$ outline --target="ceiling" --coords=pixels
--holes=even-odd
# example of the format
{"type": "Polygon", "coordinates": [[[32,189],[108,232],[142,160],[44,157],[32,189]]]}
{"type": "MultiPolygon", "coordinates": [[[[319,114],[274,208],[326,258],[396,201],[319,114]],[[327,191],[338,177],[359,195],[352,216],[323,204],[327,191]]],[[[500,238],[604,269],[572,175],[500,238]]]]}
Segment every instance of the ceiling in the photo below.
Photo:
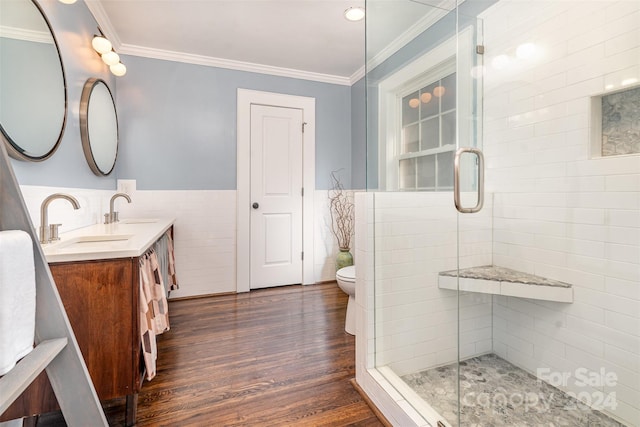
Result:
{"type": "MultiPolygon", "coordinates": [[[[86,0],[87,4],[105,35],[112,41],[116,50],[121,53],[282,75],[349,85],[364,74],[365,49],[365,21],[351,22],[345,19],[343,13],[350,6],[364,6],[364,0],[86,0]]],[[[384,51],[392,52],[394,46],[401,47],[418,27],[425,30],[425,17],[435,9],[409,0],[378,0],[370,3],[367,19],[369,28],[375,27],[376,31],[371,31],[367,46],[370,58],[384,51]]]]}

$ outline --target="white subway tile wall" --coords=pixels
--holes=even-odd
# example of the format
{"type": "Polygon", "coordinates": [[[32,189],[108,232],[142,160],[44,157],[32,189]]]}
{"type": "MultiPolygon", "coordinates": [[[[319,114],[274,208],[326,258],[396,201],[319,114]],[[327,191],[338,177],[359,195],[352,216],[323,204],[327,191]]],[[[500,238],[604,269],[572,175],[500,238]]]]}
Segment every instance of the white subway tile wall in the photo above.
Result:
{"type": "Polygon", "coordinates": [[[587,392],[592,397],[615,391],[617,407],[606,406],[605,410],[629,425],[640,425],[640,155],[610,158],[591,157],[589,134],[591,115],[589,98],[624,87],[622,82],[640,81],[640,1],[555,2],[502,0],[483,14],[485,54],[484,149],[487,159],[487,187],[494,195],[493,259],[495,264],[570,283],[574,286],[575,303],[567,304],[503,297],[494,298],[493,351],[511,362],[535,374],[539,368],[574,374],[582,367],[599,374],[601,369],[618,374],[615,386],[579,386],[573,380],[559,386],[575,393],[587,392]],[[535,54],[529,58],[519,58],[514,54],[522,43],[535,43],[535,54]],[[509,55],[510,64],[500,70],[492,66],[493,57],[509,55]]]}
{"type": "MultiPolygon", "coordinates": [[[[133,217],[141,218],[174,217],[176,261],[176,268],[181,289],[172,292],[170,297],[182,297],[232,292],[236,292],[236,192],[232,190],[182,190],[168,191],[160,190],[146,191],[139,190],[131,192],[132,204],[120,199],[115,202],[121,218],[133,217]]],[[[63,223],[60,233],[102,222],[104,213],[109,212],[109,200],[116,190],[101,190],[31,186],[20,186],[36,231],[39,226],[41,202],[49,195],[58,192],[68,193],[78,198],[82,209],[75,211],[67,201],[57,200],[51,203],[49,209],[49,223],[63,223]]],[[[315,264],[316,282],[335,280],[335,255],[338,251],[334,236],[328,229],[327,191],[315,191],[316,205],[315,250],[315,264]]]]}
{"type": "Polygon", "coordinates": [[[176,267],[180,289],[171,292],[171,298],[229,292],[236,292],[236,192],[231,190],[184,190],[167,191],[163,190],[143,191],[138,190],[131,194],[132,204],[120,207],[121,217],[138,217],[142,218],[169,217],[177,218],[174,224],[176,267]]]}
{"type": "MultiPolygon", "coordinates": [[[[232,190],[216,190],[184,191],[135,191],[135,199],[139,201],[136,207],[132,202],[130,216],[176,216],[176,265],[181,285],[180,290],[172,292],[172,297],[177,297],[219,293],[236,291],[236,192],[232,190]]],[[[314,241],[316,282],[335,280],[335,255],[338,251],[333,236],[326,227],[328,223],[327,192],[318,190],[314,195],[316,202],[316,223],[314,241]]]]}
{"type": "MultiPolygon", "coordinates": [[[[459,252],[461,267],[491,264],[491,196],[487,194],[485,207],[479,214],[456,219],[451,192],[436,193],[430,192],[390,192],[375,194],[372,211],[367,225],[375,227],[375,269],[375,286],[370,281],[368,292],[375,293],[375,329],[376,365],[390,367],[398,376],[457,361],[458,298],[455,291],[438,288],[438,272],[456,269],[459,252]],[[459,245],[456,230],[459,225],[461,231],[459,245]]],[[[474,293],[462,293],[460,300],[460,352],[463,357],[470,357],[491,351],[491,296],[474,293]]]]}

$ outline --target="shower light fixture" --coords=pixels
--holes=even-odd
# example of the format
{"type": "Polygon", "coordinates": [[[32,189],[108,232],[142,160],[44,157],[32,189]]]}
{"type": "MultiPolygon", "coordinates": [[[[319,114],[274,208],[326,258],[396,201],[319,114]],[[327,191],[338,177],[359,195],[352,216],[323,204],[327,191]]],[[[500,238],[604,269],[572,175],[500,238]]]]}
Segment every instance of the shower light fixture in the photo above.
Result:
{"type": "Polygon", "coordinates": [[[94,50],[100,55],[103,62],[109,66],[111,72],[116,76],[122,76],[126,74],[126,67],[120,61],[120,57],[113,49],[112,43],[103,35],[100,30],[100,35],[94,35],[91,43],[94,50]]]}
{"type": "Polygon", "coordinates": [[[350,7],[344,11],[344,15],[347,20],[352,21],[359,21],[363,19],[365,15],[365,10],[361,7],[350,7]]]}

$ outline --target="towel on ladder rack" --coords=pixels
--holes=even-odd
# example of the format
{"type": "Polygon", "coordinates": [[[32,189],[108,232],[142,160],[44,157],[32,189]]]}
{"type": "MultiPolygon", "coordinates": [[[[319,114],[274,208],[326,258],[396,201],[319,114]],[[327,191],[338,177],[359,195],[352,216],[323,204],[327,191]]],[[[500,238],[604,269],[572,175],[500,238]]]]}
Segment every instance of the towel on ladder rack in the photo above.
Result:
{"type": "Polygon", "coordinates": [[[157,256],[159,266],[166,292],[167,297],[169,297],[171,291],[179,288],[175,271],[175,257],[172,239],[169,232],[167,232],[154,244],[153,249],[157,256]]]}
{"type": "Polygon", "coordinates": [[[35,326],[36,296],[36,289],[33,247],[33,242],[29,234],[20,230],[0,231],[0,375],[4,375],[14,367],[17,361],[28,354],[33,349],[35,326]]]}
{"type": "Polygon", "coordinates": [[[156,254],[153,250],[140,258],[140,330],[142,342],[142,349],[145,363],[147,380],[154,378],[156,374],[156,365],[157,355],[156,336],[169,329],[168,304],[156,254]]]}

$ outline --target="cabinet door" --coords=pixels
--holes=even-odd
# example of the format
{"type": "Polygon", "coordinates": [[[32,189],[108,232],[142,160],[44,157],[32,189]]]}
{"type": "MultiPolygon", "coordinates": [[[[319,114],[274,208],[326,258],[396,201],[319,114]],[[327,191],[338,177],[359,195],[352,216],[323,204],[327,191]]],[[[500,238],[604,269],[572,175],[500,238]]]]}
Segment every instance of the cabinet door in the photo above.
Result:
{"type": "Polygon", "coordinates": [[[51,271],[99,398],[103,400],[138,392],[134,381],[136,370],[134,366],[137,361],[133,358],[138,340],[135,334],[137,330],[137,304],[138,280],[135,276],[134,259],[117,259],[111,260],[50,264],[51,271]]]}

